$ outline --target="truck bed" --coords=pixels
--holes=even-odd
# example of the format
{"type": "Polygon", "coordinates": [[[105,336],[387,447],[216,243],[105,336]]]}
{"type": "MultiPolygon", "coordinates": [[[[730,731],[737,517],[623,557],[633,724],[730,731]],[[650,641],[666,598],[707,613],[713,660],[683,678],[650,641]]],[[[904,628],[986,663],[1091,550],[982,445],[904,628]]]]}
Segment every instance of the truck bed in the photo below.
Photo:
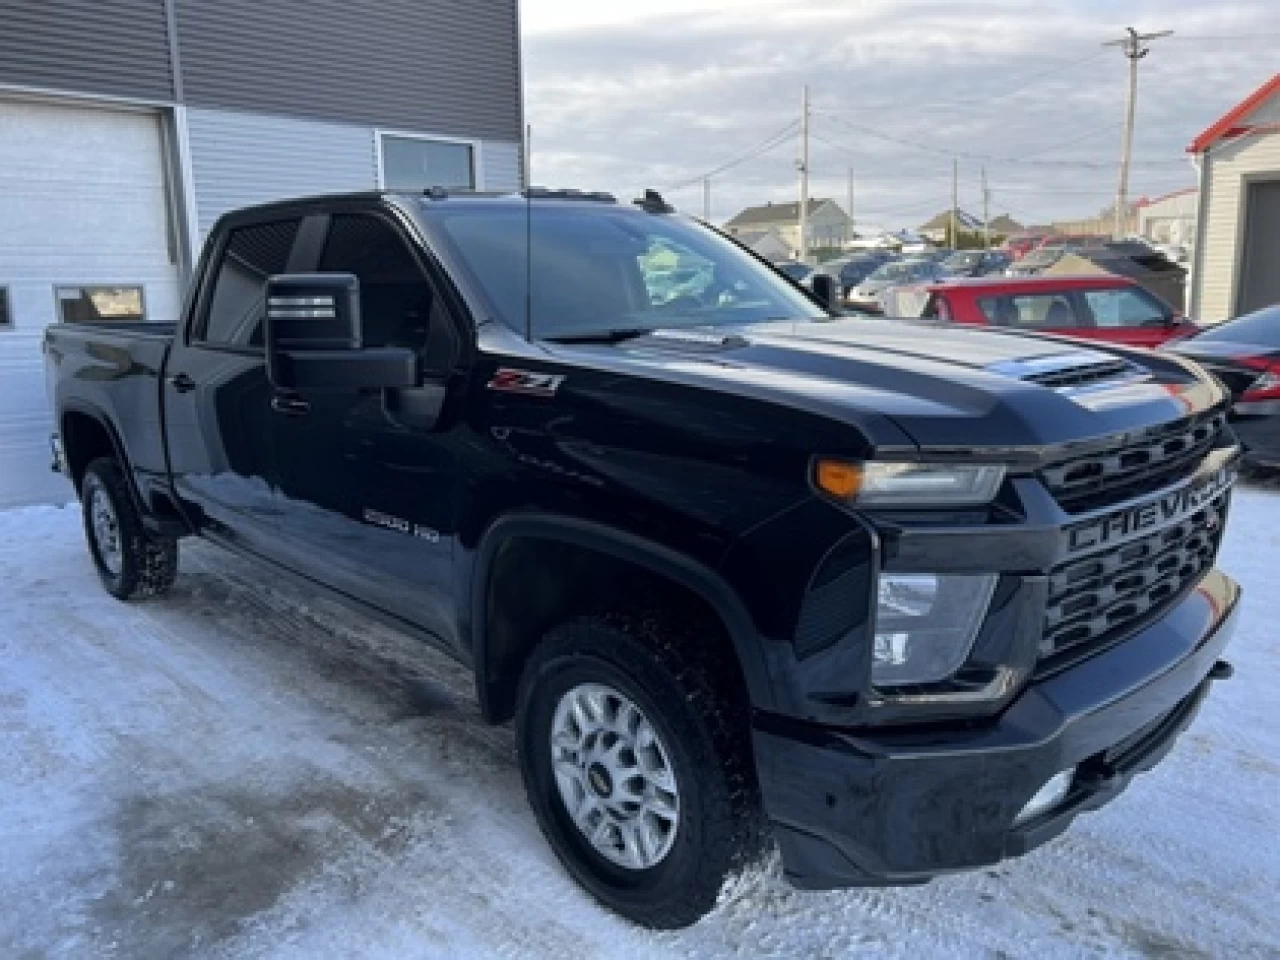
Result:
{"type": "Polygon", "coordinates": [[[165,477],[165,455],[161,424],[162,382],[164,366],[175,331],[174,324],[102,323],[58,323],[47,328],[44,340],[47,381],[56,395],[50,398],[54,409],[64,411],[63,421],[54,425],[54,431],[65,437],[76,428],[67,418],[105,416],[125,449],[136,480],[165,477]]]}

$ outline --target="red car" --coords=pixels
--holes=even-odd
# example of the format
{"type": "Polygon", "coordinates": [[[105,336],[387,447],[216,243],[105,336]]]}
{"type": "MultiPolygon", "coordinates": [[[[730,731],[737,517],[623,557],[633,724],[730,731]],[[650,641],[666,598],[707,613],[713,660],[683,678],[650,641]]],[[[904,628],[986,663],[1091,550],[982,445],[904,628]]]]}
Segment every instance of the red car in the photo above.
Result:
{"type": "Polygon", "coordinates": [[[1196,331],[1174,308],[1126,276],[1093,275],[1089,276],[1053,276],[960,278],[896,289],[886,305],[886,315],[930,318],[964,324],[1005,326],[1141,347],[1153,348],[1196,331]]]}

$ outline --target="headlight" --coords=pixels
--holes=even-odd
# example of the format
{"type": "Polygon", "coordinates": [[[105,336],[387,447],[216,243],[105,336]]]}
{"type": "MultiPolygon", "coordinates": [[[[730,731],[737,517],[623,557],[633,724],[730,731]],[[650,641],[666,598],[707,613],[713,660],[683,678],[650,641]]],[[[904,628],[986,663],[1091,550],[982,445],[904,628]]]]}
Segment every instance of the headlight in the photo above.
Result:
{"type": "Polygon", "coordinates": [[[815,483],[821,490],[841,500],[867,506],[948,506],[981,504],[989,502],[996,494],[1004,475],[1004,467],[996,465],[948,465],[877,462],[852,463],[832,460],[818,460],[816,466],[815,483]]]}
{"type": "Polygon", "coordinates": [[[871,677],[874,686],[887,687],[935,683],[951,677],[967,659],[990,602],[997,575],[951,575],[908,573],[884,573],[879,580],[871,677]]]}

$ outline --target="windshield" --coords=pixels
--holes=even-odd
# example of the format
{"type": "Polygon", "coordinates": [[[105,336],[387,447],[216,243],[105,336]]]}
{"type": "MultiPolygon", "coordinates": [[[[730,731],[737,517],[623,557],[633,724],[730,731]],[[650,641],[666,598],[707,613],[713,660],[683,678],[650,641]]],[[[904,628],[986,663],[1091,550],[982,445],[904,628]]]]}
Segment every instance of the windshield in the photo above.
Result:
{"type": "Polygon", "coordinates": [[[965,268],[975,266],[981,261],[983,255],[979,252],[966,252],[951,255],[942,261],[942,267],[951,269],[960,268],[965,268]]]}
{"type": "Polygon", "coordinates": [[[423,207],[430,221],[441,225],[440,236],[487,301],[496,319],[523,334],[528,324],[533,337],[580,337],[612,331],[723,324],[742,324],[774,319],[825,319],[822,309],[770,268],[718,233],[682,217],[645,213],[621,206],[550,205],[536,201],[529,205],[473,203],[431,205],[428,200],[423,207]]]}
{"type": "Polygon", "coordinates": [[[893,282],[911,279],[919,268],[919,264],[903,263],[888,263],[879,267],[868,276],[868,282],[879,282],[884,281],[893,282]]]}

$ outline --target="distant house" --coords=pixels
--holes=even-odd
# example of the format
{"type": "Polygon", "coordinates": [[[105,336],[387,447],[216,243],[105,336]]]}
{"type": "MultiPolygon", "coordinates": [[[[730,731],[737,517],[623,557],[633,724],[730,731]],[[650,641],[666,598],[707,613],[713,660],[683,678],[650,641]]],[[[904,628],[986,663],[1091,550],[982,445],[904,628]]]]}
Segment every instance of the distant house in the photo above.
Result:
{"type": "MultiPolygon", "coordinates": [[[[939,243],[945,240],[952,220],[952,209],[947,209],[938,214],[920,226],[916,232],[932,242],[939,243]]],[[[955,210],[955,217],[957,225],[959,231],[974,232],[979,231],[983,228],[981,219],[961,210],[955,210]]]]}
{"type": "Polygon", "coordinates": [[[766,230],[756,230],[734,233],[735,238],[740,242],[761,256],[771,260],[782,260],[787,259],[793,255],[791,246],[779,233],[775,228],[766,230]]]}
{"type": "Polygon", "coordinates": [[[1200,321],[1224,320],[1280,301],[1280,200],[1280,74],[1275,75],[1208,128],[1187,148],[1199,164],[1199,199],[1188,313],[1200,321]]]}
{"type": "Polygon", "coordinates": [[[1025,228],[1007,214],[1001,214],[990,221],[989,228],[993,236],[1009,237],[1024,232],[1025,228]]]}
{"type": "Polygon", "coordinates": [[[1156,243],[1190,245],[1194,238],[1198,200],[1198,191],[1194,188],[1188,188],[1151,199],[1138,208],[1138,232],[1147,239],[1156,243]]]}
{"type": "MultiPolygon", "coordinates": [[[[773,231],[789,247],[785,256],[799,256],[799,202],[771,203],[747,208],[726,222],[723,228],[726,232],[739,237],[743,234],[773,231]]],[[[807,212],[808,245],[811,250],[824,247],[844,247],[852,238],[852,222],[841,206],[828,199],[810,199],[807,212]]]]}

